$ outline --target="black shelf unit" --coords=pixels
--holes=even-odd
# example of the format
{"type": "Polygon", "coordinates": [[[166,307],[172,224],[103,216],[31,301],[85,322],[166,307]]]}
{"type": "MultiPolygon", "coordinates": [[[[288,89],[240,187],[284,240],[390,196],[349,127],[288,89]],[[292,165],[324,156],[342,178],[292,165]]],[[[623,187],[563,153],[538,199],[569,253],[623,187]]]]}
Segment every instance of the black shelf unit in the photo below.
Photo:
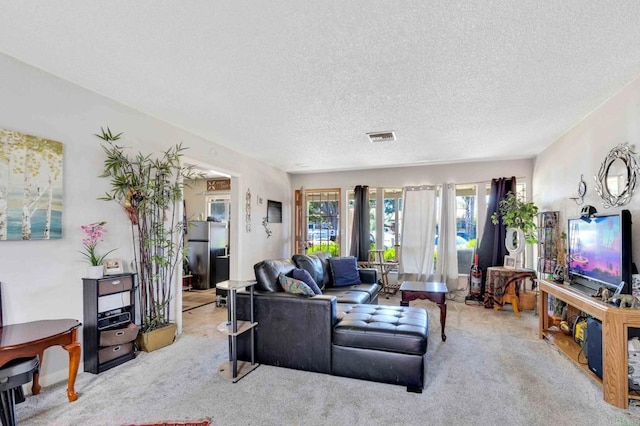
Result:
{"type": "Polygon", "coordinates": [[[84,371],[97,374],[135,358],[135,346],[133,341],[108,347],[100,347],[101,333],[115,333],[123,334],[129,325],[135,322],[135,274],[128,273],[95,279],[83,278],[83,300],[84,308],[83,337],[84,371]],[[100,362],[101,357],[108,358],[100,362]],[[105,350],[110,353],[105,357],[105,350]],[[117,353],[122,350],[122,354],[117,353]]]}

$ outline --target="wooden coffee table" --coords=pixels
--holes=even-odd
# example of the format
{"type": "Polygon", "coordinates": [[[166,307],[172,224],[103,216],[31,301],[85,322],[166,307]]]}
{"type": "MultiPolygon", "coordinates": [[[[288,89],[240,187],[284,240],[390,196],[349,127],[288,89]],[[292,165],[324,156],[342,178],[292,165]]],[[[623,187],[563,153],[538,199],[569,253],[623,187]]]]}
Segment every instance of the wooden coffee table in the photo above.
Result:
{"type": "Polygon", "coordinates": [[[446,284],[439,282],[431,282],[403,281],[400,287],[402,301],[401,299],[400,306],[409,306],[410,301],[418,299],[426,299],[436,303],[440,309],[441,335],[442,341],[446,341],[445,327],[446,321],[446,313],[447,309],[445,296],[448,292],[446,284]]]}

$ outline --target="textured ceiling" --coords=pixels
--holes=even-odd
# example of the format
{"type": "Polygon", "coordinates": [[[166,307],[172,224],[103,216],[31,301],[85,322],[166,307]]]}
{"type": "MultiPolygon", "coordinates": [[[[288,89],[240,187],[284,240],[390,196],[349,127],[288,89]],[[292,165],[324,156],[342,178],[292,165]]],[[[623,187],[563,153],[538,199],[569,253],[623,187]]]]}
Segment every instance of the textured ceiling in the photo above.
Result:
{"type": "Polygon", "coordinates": [[[286,0],[258,1],[0,1],[0,51],[101,94],[289,172],[305,172],[534,157],[640,73],[640,1],[541,0],[524,2],[494,0],[479,2],[459,1],[286,0]],[[394,130],[398,141],[372,145],[366,132],[394,130]]]}

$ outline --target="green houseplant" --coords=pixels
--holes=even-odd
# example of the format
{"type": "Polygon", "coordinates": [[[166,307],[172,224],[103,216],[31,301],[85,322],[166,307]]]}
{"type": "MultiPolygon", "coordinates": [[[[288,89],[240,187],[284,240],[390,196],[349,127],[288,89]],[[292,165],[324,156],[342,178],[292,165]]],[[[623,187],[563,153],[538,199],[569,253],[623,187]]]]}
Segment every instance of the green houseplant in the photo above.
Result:
{"type": "Polygon", "coordinates": [[[138,346],[147,351],[153,350],[173,342],[176,324],[171,322],[170,303],[173,297],[172,285],[185,257],[183,242],[184,231],[182,222],[179,218],[178,204],[183,198],[183,177],[191,177],[191,167],[182,165],[181,159],[185,148],[180,144],[173,146],[156,157],[139,153],[132,155],[126,154],[127,147],[117,144],[123,133],[113,134],[108,127],[105,132],[101,127],[101,134],[95,134],[105,143],[101,144],[105,154],[104,167],[101,177],[109,178],[111,187],[102,200],[115,201],[123,207],[131,224],[135,268],[138,276],[137,293],[141,315],[141,325],[138,346]],[[148,334],[162,329],[169,342],[147,344],[148,334]]]}
{"type": "Polygon", "coordinates": [[[536,219],[538,212],[538,207],[532,202],[528,202],[513,192],[509,192],[504,199],[500,200],[498,208],[498,212],[494,212],[491,217],[493,225],[499,225],[498,213],[507,229],[507,234],[505,238],[505,245],[511,256],[521,259],[521,265],[524,266],[525,260],[524,254],[525,244],[535,244],[537,241],[536,229],[537,231],[536,219]]]}
{"type": "Polygon", "coordinates": [[[527,244],[534,244],[537,242],[536,229],[537,231],[536,219],[538,212],[538,207],[532,202],[527,202],[513,192],[509,192],[504,199],[500,200],[499,205],[498,212],[494,212],[491,217],[493,225],[499,225],[499,216],[502,220],[502,223],[508,228],[520,229],[523,233],[527,244]]]}

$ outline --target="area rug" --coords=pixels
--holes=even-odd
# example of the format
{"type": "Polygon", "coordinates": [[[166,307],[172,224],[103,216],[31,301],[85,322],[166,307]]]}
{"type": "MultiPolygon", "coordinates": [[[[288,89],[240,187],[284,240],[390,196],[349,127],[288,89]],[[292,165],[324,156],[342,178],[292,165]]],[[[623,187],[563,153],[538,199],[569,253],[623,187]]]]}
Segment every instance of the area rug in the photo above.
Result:
{"type": "Polygon", "coordinates": [[[126,424],[121,426],[210,426],[211,422],[209,418],[204,419],[192,421],[168,421],[160,422],[146,423],[126,424]]]}

